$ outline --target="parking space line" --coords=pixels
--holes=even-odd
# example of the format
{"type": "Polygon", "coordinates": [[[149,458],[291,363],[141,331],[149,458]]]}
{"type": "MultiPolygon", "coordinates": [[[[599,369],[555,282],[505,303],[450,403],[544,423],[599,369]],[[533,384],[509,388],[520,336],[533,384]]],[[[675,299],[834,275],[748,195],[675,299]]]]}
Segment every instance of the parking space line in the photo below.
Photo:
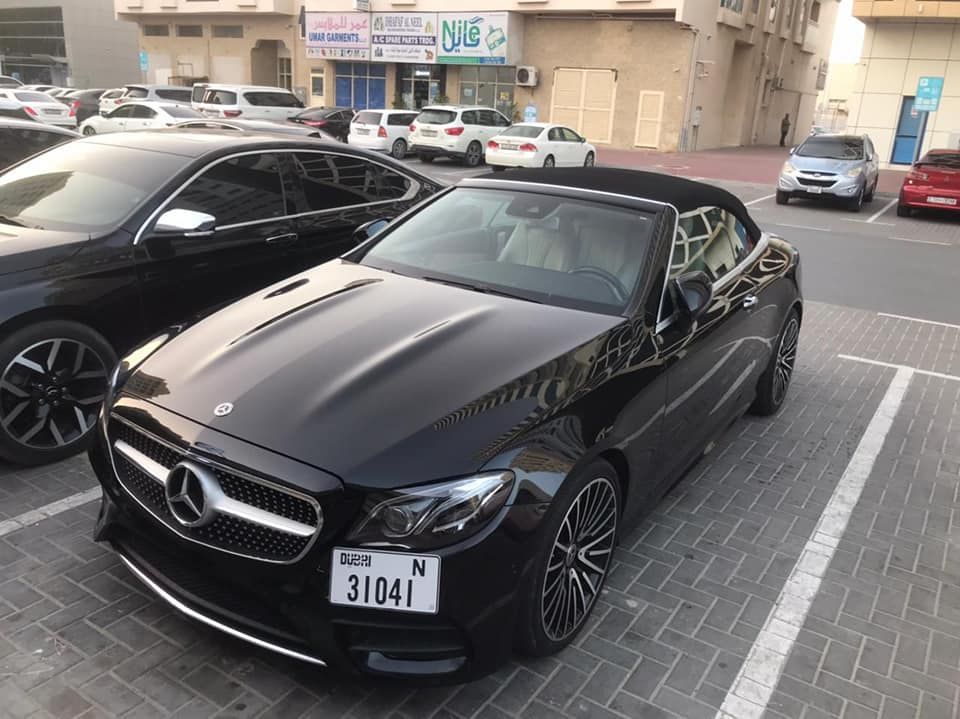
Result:
{"type": "MultiPolygon", "coordinates": [[[[849,218],[841,218],[841,221],[851,222],[865,224],[870,222],[870,220],[866,220],[849,218]]],[[[892,227],[896,225],[896,223],[890,222],[872,222],[873,225],[878,226],[888,226],[892,227]]]]}
{"type": "Polygon", "coordinates": [[[851,515],[904,398],[914,373],[912,368],[899,366],[895,374],[820,518],[754,644],[746,661],[738,673],[717,715],[718,719],[759,719],[765,711],[798,635],[846,528],[851,515]]]}
{"type": "Polygon", "coordinates": [[[748,207],[761,202],[776,197],[775,192],[774,194],[770,194],[744,203],[744,206],[748,207]]]}
{"type": "Polygon", "coordinates": [[[960,330],[960,325],[948,323],[901,315],[881,312],[877,312],[878,316],[886,317],[905,320],[919,323],[935,325],[960,330]]]}
{"type": "Polygon", "coordinates": [[[888,239],[899,241],[912,243],[932,245],[947,246],[952,246],[952,243],[935,241],[921,240],[899,237],[892,236],[888,239]]]}
{"type": "Polygon", "coordinates": [[[882,208],[872,216],[865,221],[868,223],[874,223],[877,219],[898,202],[898,198],[896,198],[891,200],[882,208]]]}
{"type": "Polygon", "coordinates": [[[841,354],[837,356],[841,359],[890,368],[911,370],[913,373],[952,381],[956,381],[960,382],[960,376],[916,368],[905,365],[849,355],[841,354]]]}
{"type": "Polygon", "coordinates": [[[832,230],[828,228],[809,226],[805,225],[782,223],[768,223],[775,226],[782,227],[786,227],[796,229],[801,229],[824,232],[832,232],[832,230]]]}
{"type": "Polygon", "coordinates": [[[4,536],[20,529],[79,506],[100,499],[102,489],[98,486],[84,492],[78,493],[21,514],[8,520],[0,521],[0,537],[4,536]]]}

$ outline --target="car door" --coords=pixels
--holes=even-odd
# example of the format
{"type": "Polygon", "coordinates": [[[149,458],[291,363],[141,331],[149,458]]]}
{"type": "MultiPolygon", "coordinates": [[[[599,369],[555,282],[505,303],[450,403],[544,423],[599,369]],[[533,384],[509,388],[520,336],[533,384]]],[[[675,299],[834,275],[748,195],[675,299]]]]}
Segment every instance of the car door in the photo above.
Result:
{"type": "Polygon", "coordinates": [[[158,123],[158,114],[155,109],[145,105],[133,105],[130,117],[126,122],[125,130],[140,130],[152,128],[158,125],[162,126],[162,123],[158,123]]]}
{"type": "Polygon", "coordinates": [[[670,271],[671,280],[693,271],[704,271],[714,283],[714,297],[706,312],[691,326],[679,309],[672,281],[668,287],[658,326],[660,342],[668,367],[668,396],[664,419],[664,439],[661,462],[665,479],[674,478],[703,452],[744,408],[744,401],[749,398],[763,369],[769,350],[767,344],[771,330],[763,324],[775,320],[775,313],[770,313],[759,296],[762,289],[742,264],[752,250],[756,238],[748,238],[743,226],[732,213],[717,207],[704,207],[680,215],[670,271]]]}
{"type": "Polygon", "coordinates": [[[548,155],[552,155],[557,166],[567,165],[566,149],[561,129],[558,127],[552,127],[547,130],[546,139],[536,141],[544,146],[541,149],[541,153],[544,160],[548,155]]]}
{"type": "Polygon", "coordinates": [[[104,130],[97,130],[100,132],[114,132],[126,130],[128,122],[130,122],[134,110],[136,106],[132,105],[121,105],[105,117],[104,130]]]}
{"type": "Polygon", "coordinates": [[[878,181],[879,173],[879,166],[875,149],[869,137],[865,137],[864,143],[865,155],[867,162],[867,170],[868,174],[867,181],[867,188],[875,188],[878,181]]]}
{"type": "Polygon", "coordinates": [[[145,313],[152,324],[176,323],[204,310],[250,293],[292,273],[284,254],[286,245],[291,239],[290,209],[287,204],[288,188],[284,188],[278,156],[274,153],[249,152],[215,161],[196,175],[175,194],[145,228],[139,240],[136,256],[145,313]],[[168,210],[188,210],[213,216],[212,226],[194,232],[166,233],[156,229],[156,222],[168,210]]]}
{"type": "Polygon", "coordinates": [[[583,138],[570,128],[562,127],[561,131],[565,141],[568,160],[568,164],[575,166],[582,166],[586,158],[586,144],[583,138]]]}

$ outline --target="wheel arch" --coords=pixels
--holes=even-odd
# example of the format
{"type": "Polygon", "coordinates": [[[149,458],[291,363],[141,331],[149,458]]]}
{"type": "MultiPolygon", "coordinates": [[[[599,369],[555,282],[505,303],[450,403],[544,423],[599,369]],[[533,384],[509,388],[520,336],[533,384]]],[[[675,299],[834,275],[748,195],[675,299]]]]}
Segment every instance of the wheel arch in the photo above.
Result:
{"type": "Polygon", "coordinates": [[[61,305],[54,307],[47,307],[37,308],[14,316],[0,322],[0,336],[7,336],[25,327],[45,321],[72,321],[89,327],[104,337],[116,349],[116,338],[111,336],[104,325],[97,320],[95,313],[78,306],[61,305]]]}
{"type": "Polygon", "coordinates": [[[621,450],[614,448],[610,448],[605,450],[598,454],[597,458],[607,461],[614,469],[617,475],[617,479],[621,494],[621,506],[620,510],[622,515],[628,502],[628,496],[630,491],[629,472],[629,465],[626,456],[621,450]]]}

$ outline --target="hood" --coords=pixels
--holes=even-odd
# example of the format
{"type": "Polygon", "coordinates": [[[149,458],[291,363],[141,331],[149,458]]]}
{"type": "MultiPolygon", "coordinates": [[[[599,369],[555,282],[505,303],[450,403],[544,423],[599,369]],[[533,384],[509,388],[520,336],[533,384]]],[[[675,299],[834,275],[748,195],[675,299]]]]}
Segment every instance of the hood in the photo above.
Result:
{"type": "Polygon", "coordinates": [[[398,486],[471,473],[482,466],[481,451],[525,419],[543,398],[536,398],[531,382],[503,392],[512,394],[508,402],[476,402],[522,375],[568,353],[625,321],[620,318],[531,303],[420,280],[336,260],[237,302],[182,332],[148,359],[127,382],[125,390],[197,422],[335,474],[349,484],[365,486],[398,486]],[[230,415],[214,417],[214,408],[228,401],[234,406],[230,415]]]}
{"type": "Polygon", "coordinates": [[[22,271],[42,266],[51,266],[64,261],[77,253],[89,238],[87,234],[41,230],[0,223],[0,275],[22,271]]]}
{"type": "Polygon", "coordinates": [[[828,158],[808,157],[797,155],[791,155],[789,160],[792,165],[799,170],[811,172],[827,172],[841,174],[864,163],[864,159],[842,160],[828,158]]]}

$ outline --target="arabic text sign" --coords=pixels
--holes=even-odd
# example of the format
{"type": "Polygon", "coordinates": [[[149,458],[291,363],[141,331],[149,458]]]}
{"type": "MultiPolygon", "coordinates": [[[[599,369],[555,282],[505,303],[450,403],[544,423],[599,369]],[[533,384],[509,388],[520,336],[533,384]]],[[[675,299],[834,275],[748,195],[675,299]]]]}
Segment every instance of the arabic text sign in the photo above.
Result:
{"type": "Polygon", "coordinates": [[[438,18],[436,13],[374,13],[371,40],[373,60],[415,63],[436,63],[437,28],[438,18]]]}
{"type": "Polygon", "coordinates": [[[944,78],[940,77],[925,76],[919,78],[913,109],[919,111],[934,112],[938,110],[939,103],[943,88],[944,78]]]}
{"type": "Polygon", "coordinates": [[[370,15],[363,13],[306,13],[306,44],[307,56],[313,58],[368,60],[370,55],[370,15]]]}
{"type": "Polygon", "coordinates": [[[508,13],[479,14],[467,13],[440,13],[440,36],[438,40],[438,63],[507,65],[508,32],[508,13]]]}

